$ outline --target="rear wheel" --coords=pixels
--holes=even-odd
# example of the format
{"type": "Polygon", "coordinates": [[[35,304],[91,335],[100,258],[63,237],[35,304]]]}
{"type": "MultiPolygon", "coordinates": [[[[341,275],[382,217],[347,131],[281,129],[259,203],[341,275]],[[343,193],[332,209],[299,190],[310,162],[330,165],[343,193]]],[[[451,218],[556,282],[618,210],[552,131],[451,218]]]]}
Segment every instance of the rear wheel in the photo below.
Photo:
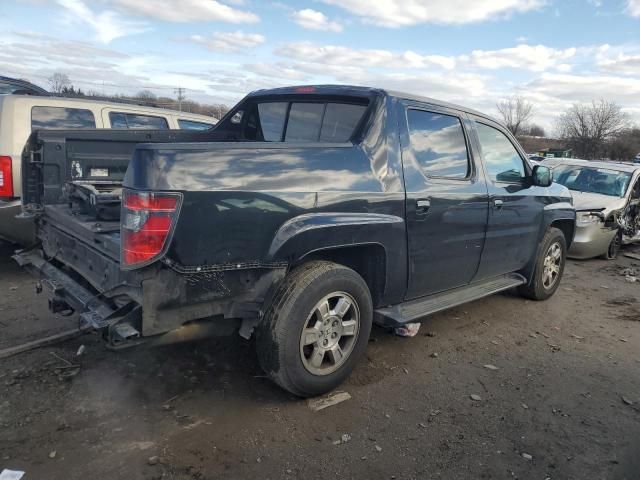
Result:
{"type": "Polygon", "coordinates": [[[542,240],[532,279],[529,284],[519,287],[519,291],[522,296],[535,300],[546,300],[554,294],[560,283],[564,270],[566,259],[566,242],[563,232],[555,228],[550,228],[545,235],[542,240]]]}
{"type": "Polygon", "coordinates": [[[369,290],[362,277],[349,268],[329,262],[314,261],[297,268],[289,274],[274,297],[273,301],[256,333],[256,345],[261,366],[278,385],[296,395],[303,397],[319,395],[333,389],[342,383],[350,373],[366,348],[372,324],[372,303],[369,290]]]}

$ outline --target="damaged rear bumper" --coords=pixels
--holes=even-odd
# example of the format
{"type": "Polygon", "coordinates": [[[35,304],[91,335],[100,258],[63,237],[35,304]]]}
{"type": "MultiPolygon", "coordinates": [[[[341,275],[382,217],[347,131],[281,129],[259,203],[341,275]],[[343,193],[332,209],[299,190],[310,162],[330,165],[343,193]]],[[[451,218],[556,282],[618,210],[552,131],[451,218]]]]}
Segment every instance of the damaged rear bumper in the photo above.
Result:
{"type": "Polygon", "coordinates": [[[122,272],[115,266],[107,267],[111,260],[92,250],[93,257],[86,264],[93,266],[90,276],[84,276],[82,270],[76,270],[72,264],[67,264],[60,259],[51,261],[45,259],[41,250],[31,250],[17,253],[14,258],[19,264],[40,279],[41,290],[48,294],[50,310],[60,312],[71,310],[78,312],[82,328],[90,327],[103,330],[111,342],[133,338],[155,336],[174,331],[194,321],[203,320],[210,324],[207,329],[210,335],[230,334],[238,330],[241,335],[248,338],[261,316],[265,299],[286,273],[286,265],[275,268],[241,268],[225,266],[177,271],[166,263],[159,263],[137,271],[122,272]],[[111,278],[105,283],[111,286],[103,289],[96,285],[99,275],[120,274],[118,279],[111,278]],[[211,326],[219,325],[221,332],[217,334],[211,326]]]}

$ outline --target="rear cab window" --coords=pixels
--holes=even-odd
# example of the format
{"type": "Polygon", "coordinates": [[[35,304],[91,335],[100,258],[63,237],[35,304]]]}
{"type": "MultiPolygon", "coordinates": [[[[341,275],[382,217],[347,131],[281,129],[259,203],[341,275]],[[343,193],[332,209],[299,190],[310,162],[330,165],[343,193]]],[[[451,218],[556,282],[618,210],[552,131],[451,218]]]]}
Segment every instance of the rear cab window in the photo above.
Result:
{"type": "Polygon", "coordinates": [[[46,106],[33,106],[31,112],[31,131],[41,129],[92,129],[96,128],[94,113],[87,109],[58,107],[46,106]]]}
{"type": "Polygon", "coordinates": [[[139,129],[162,130],[170,129],[166,118],[159,116],[148,115],[123,112],[109,112],[109,118],[112,129],[139,129]]]}
{"type": "Polygon", "coordinates": [[[216,131],[227,135],[227,137],[241,140],[275,142],[302,143],[344,143],[350,141],[361,121],[368,107],[368,98],[354,98],[353,102],[346,100],[301,99],[287,101],[273,100],[247,102],[244,109],[235,112],[232,116],[216,127],[216,131]]]}

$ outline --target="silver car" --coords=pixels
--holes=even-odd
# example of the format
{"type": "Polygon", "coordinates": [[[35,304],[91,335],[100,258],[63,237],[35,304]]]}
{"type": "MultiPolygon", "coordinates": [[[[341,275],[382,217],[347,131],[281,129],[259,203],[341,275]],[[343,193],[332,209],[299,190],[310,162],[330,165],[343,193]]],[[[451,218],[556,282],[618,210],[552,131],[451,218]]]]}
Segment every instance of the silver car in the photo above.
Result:
{"type": "Polygon", "coordinates": [[[577,213],[575,238],[567,255],[575,258],[589,258],[601,256],[611,260],[616,257],[621,244],[640,240],[640,164],[570,159],[553,159],[545,162],[553,171],[553,180],[568,187],[571,191],[577,213]]]}

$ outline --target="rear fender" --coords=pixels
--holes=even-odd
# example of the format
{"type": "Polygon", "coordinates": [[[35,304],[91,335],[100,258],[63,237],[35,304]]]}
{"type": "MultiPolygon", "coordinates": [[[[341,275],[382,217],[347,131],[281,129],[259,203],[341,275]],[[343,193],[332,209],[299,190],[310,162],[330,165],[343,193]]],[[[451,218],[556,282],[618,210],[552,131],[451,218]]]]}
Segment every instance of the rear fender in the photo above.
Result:
{"type": "Polygon", "coordinates": [[[285,261],[291,264],[298,264],[309,258],[314,258],[319,254],[335,249],[342,249],[360,246],[367,247],[374,245],[384,250],[385,268],[381,274],[386,277],[382,283],[385,287],[380,300],[387,303],[400,302],[406,286],[407,271],[405,222],[401,217],[392,215],[368,213],[312,213],[295,217],[284,223],[278,230],[270,246],[268,256],[271,261],[285,261]]]}

